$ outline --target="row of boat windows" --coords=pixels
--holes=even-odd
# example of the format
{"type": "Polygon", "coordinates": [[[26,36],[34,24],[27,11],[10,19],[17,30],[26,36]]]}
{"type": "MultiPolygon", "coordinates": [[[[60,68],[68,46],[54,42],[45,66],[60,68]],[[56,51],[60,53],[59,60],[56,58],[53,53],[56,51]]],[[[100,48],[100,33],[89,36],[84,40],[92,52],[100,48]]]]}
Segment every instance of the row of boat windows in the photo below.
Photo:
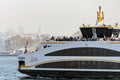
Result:
{"type": "Polygon", "coordinates": [[[80,69],[120,69],[120,63],[110,62],[95,61],[63,61],[61,62],[56,62],[48,63],[36,66],[36,68],[72,68],[77,69],[75,68],[80,69]]]}
{"type": "Polygon", "coordinates": [[[76,48],[66,49],[54,52],[46,54],[45,56],[120,56],[120,52],[112,50],[101,48],[90,48],[86,47],[88,48],[76,48]]]}

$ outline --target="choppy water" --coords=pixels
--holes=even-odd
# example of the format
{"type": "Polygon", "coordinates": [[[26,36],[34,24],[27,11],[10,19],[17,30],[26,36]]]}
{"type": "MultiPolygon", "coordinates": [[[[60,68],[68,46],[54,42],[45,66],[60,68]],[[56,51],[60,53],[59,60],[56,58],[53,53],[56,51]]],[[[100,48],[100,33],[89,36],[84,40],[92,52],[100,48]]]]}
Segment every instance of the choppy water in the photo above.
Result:
{"type": "Polygon", "coordinates": [[[87,79],[89,78],[80,79],[76,78],[72,79],[67,79],[63,78],[57,79],[47,78],[43,78],[35,79],[28,76],[24,74],[19,73],[17,70],[18,65],[17,61],[17,57],[13,56],[0,56],[0,80],[120,80],[119,78],[107,79],[102,79],[104,78],[100,79],[87,79]]]}

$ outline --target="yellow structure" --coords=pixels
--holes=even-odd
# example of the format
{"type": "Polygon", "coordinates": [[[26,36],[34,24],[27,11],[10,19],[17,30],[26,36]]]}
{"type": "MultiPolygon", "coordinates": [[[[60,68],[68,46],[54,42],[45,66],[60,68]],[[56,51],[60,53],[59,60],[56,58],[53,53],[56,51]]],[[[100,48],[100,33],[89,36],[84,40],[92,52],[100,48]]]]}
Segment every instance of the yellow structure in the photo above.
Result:
{"type": "Polygon", "coordinates": [[[97,23],[98,25],[102,25],[103,24],[104,14],[102,10],[101,11],[101,6],[99,6],[99,11],[97,11],[97,23]]]}

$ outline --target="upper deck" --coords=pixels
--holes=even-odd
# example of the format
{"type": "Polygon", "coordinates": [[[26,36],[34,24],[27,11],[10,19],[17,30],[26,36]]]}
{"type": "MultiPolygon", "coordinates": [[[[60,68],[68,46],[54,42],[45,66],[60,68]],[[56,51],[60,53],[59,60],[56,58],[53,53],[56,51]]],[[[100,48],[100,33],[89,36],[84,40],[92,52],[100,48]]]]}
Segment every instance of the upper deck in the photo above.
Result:
{"type": "Polygon", "coordinates": [[[88,27],[80,27],[80,32],[81,30],[82,36],[83,38],[89,40],[87,39],[92,40],[97,40],[101,39],[101,38],[105,40],[110,39],[108,40],[119,39],[120,37],[120,33],[119,35],[120,31],[120,28],[115,28],[111,26],[104,26],[98,27],[94,26],[96,27],[92,26],[90,27],[86,26],[88,27]]]}

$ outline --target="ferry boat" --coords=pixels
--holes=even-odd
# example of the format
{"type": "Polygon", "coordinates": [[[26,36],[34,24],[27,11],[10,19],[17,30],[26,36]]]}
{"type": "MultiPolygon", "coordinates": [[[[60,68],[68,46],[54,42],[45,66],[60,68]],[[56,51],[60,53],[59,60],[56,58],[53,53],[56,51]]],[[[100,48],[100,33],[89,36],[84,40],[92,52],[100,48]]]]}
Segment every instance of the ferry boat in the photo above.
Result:
{"type": "Polygon", "coordinates": [[[75,42],[72,38],[68,40],[64,39],[63,39],[59,41],[58,39],[55,41],[50,41],[42,42],[42,44],[41,42],[42,48],[31,53],[24,53],[18,56],[19,71],[22,73],[27,74],[31,76],[38,77],[40,76],[45,77],[63,77],[65,78],[82,77],[120,77],[120,30],[119,25],[116,29],[114,26],[106,25],[102,24],[103,19],[103,12],[101,12],[101,7],[99,7],[99,12],[97,12],[97,20],[99,24],[96,26],[87,26],[83,24],[83,26],[79,28],[82,34],[82,38],[76,41],[75,42]]]}

